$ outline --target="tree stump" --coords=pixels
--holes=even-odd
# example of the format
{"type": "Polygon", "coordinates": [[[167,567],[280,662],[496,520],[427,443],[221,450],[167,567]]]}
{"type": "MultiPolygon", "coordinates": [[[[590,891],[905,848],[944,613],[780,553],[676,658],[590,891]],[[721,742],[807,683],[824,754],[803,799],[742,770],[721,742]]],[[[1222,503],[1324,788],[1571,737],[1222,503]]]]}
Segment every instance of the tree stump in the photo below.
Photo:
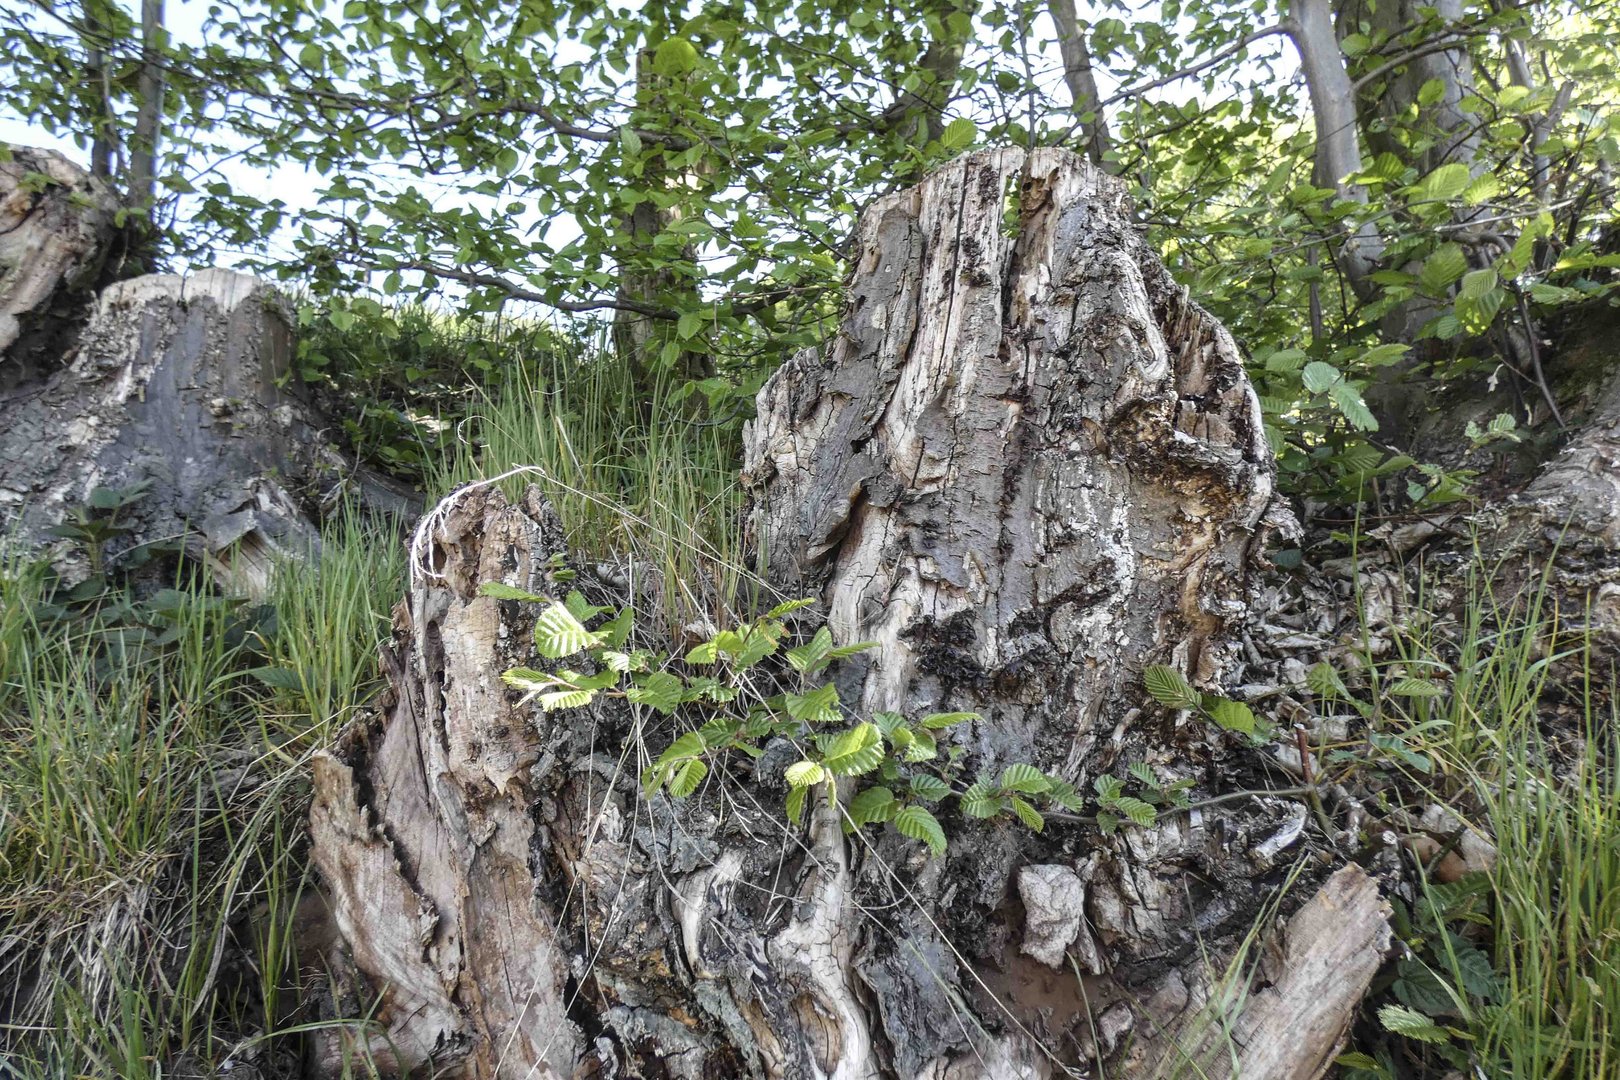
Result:
{"type": "MultiPolygon", "coordinates": [[[[942,859],[887,827],[843,834],[836,811],[818,800],[802,829],[783,818],[780,765],[735,762],[685,800],[641,793],[637,774],[680,730],[621,701],[544,714],[499,682],[505,667],[532,663],[533,606],[477,594],[483,581],[554,594],[560,531],[533,494],[516,506],[485,487],[457,494],[426,520],[388,658],[391,696],[317,764],[313,843],[345,945],[346,1014],[375,1003],[374,1025],[329,1036],[317,1056],[325,1074],[362,1049],[396,1072],[475,1077],[995,1078],[1106,1075],[1312,1077],[1325,1070],[1388,944],[1384,905],[1367,877],[1310,840],[1302,801],[1242,795],[1107,835],[1085,820],[1049,820],[1043,832],[944,812],[951,845],[942,859]]],[[[1263,785],[1254,750],[1239,736],[1151,703],[1140,684],[1144,664],[1173,664],[1202,686],[1217,687],[1248,611],[1249,574],[1269,528],[1282,527],[1257,405],[1229,335],[1178,288],[1136,231],[1119,185],[1066,151],[977,152],[867,210],[859,226],[848,307],[836,341],[791,360],[762,391],[746,451],[755,540],[785,590],[819,599],[837,636],[880,643],[837,676],[849,710],[976,711],[983,718],[950,730],[974,771],[1027,761],[1085,787],[1134,763],[1207,797],[1263,785]]],[[[607,603],[616,586],[577,566],[574,587],[607,603]]]]}

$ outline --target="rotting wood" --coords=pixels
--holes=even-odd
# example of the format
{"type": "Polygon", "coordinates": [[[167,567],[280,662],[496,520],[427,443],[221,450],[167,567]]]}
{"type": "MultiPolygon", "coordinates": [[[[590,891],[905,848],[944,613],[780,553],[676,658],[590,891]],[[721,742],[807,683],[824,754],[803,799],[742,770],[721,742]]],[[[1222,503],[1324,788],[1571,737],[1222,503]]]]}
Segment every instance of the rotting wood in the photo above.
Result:
{"type": "MultiPolygon", "coordinates": [[[[824,806],[799,830],[782,818],[781,753],[729,764],[688,800],[641,794],[636,774],[675,732],[620,701],[546,715],[501,687],[500,670],[532,662],[533,607],[476,595],[484,580],[553,593],[559,530],[533,494],[515,506],[489,487],[461,492],[428,520],[388,661],[392,696],[318,766],[314,842],[347,946],[348,1009],[376,1000],[380,1030],[327,1040],[318,1071],[334,1073],[345,1041],[404,1056],[395,1065],[441,1076],[924,1077],[930,1080],[1088,1075],[1092,1054],[1110,1059],[1108,1076],[1150,1078],[1156,1034],[1190,1040],[1224,966],[1290,880],[1307,913],[1352,901],[1358,934],[1340,944],[1317,940],[1335,920],[1296,914],[1270,985],[1305,991],[1336,949],[1371,964],[1383,915],[1301,825],[1304,804],[1290,797],[1236,798],[1105,837],[1086,824],[1051,821],[1043,833],[949,817],[951,852],[941,860],[889,829],[844,836],[824,806]],[[1056,867],[1023,897],[1015,882],[1027,867],[1056,867]]],[[[1150,705],[1139,684],[1143,664],[1174,663],[1203,686],[1217,687],[1250,620],[1251,573],[1268,529],[1284,528],[1255,401],[1230,336],[1174,283],[1135,229],[1121,187],[1070,153],[999,150],[971,154],[863,215],[844,326],[825,351],[797,356],[762,391],[746,457],[756,538],[783,588],[820,599],[838,637],[882,643],[838,677],[852,709],[977,710],[985,720],[953,729],[975,770],[1028,760],[1083,785],[1136,761],[1213,794],[1231,789],[1254,755],[1241,738],[1150,705]]],[[[1276,1077],[1307,1076],[1342,1037],[1349,1011],[1322,999],[1305,1038],[1263,1060],[1276,1077]]],[[[1233,1023],[1259,1038],[1273,1029],[1274,995],[1259,985],[1233,1023]]],[[[580,565],[569,581],[595,603],[623,602],[613,582],[580,565]]]]}

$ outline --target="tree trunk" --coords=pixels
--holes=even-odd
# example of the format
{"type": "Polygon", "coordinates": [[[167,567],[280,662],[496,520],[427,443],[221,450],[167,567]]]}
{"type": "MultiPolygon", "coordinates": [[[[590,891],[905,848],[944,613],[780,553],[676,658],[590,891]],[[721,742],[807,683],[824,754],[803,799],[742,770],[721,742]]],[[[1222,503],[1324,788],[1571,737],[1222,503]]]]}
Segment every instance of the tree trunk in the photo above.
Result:
{"type": "Polygon", "coordinates": [[[1112,145],[1093,68],[1093,63],[1088,40],[1089,27],[1082,27],[1077,18],[1073,0],[1050,0],[1048,7],[1055,26],[1064,66],[1064,78],[1071,95],[1072,110],[1080,124],[1086,156],[1095,165],[1110,173],[1118,172],[1116,164],[1107,161],[1112,145]]]}
{"type": "Polygon", "coordinates": [[[165,34],[163,0],[141,0],[142,57],[137,82],[137,112],[130,142],[127,200],[131,207],[150,213],[155,194],[158,154],[164,116],[165,83],[162,58],[165,34]]]}
{"type": "MultiPolygon", "coordinates": [[[[1335,31],[1331,0],[1290,0],[1287,22],[1289,36],[1296,46],[1310,97],[1315,134],[1314,177],[1316,185],[1337,190],[1340,197],[1364,204],[1368,198],[1365,187],[1349,180],[1364,167],[1354,91],[1335,31]]],[[[1335,258],[1355,294],[1367,300],[1373,293],[1371,277],[1383,255],[1383,240],[1375,225],[1365,222],[1337,248],[1335,258]]]]}
{"type": "MultiPolygon", "coordinates": [[[[945,814],[951,845],[942,859],[891,829],[842,834],[836,812],[819,800],[802,829],[784,820],[780,754],[722,764],[690,799],[641,795],[636,775],[677,733],[621,701],[544,714],[501,685],[502,669],[533,664],[533,606],[477,594],[484,581],[555,592],[562,531],[532,491],[519,506],[485,487],[457,493],[423,521],[387,662],[390,697],[317,763],[313,846],[346,948],[336,1012],[373,1008],[373,1026],[331,1033],[315,1065],[326,1076],[364,1049],[388,1070],[446,1077],[917,1077],[941,1080],[1072,1075],[1105,1056],[1110,1077],[1163,1077],[1190,1060],[1211,1076],[1321,1076],[1380,960],[1389,933],[1376,886],[1307,832],[1302,802],[1243,794],[1106,836],[1083,819],[1051,819],[1042,833],[945,814]],[[1243,963],[1238,943],[1281,926],[1260,964],[1243,963]]],[[[1256,403],[1229,335],[1177,287],[1135,229],[1118,184],[1068,152],[995,150],[962,159],[862,216],[844,327],[823,354],[800,354],[766,385],[746,445],[754,533],[779,584],[820,601],[837,636],[879,641],[871,660],[846,664],[837,680],[853,712],[975,710],[984,718],[951,730],[973,771],[1027,761],[1083,785],[1135,762],[1215,796],[1260,767],[1246,740],[1150,703],[1139,688],[1144,663],[1167,662],[1212,688],[1231,667],[1266,531],[1283,525],[1256,403]],[[1016,221],[1002,213],[1009,182],[1021,193],[1016,221]]],[[[610,603],[618,587],[580,566],[569,587],[610,603]]]]}

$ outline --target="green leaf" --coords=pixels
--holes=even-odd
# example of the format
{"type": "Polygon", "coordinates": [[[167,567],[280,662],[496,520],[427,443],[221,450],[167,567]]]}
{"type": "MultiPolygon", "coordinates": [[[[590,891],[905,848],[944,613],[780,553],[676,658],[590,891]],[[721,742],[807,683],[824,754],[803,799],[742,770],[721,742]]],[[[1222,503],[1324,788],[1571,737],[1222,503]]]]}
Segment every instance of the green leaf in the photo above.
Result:
{"type": "Polygon", "coordinates": [[[894,817],[893,822],[897,830],[905,836],[924,842],[935,857],[942,855],[946,849],[946,838],[942,827],[936,818],[926,809],[914,804],[905,807],[894,817]]]}
{"type": "Polygon", "coordinates": [[[704,761],[695,758],[686,761],[674,771],[668,783],[670,794],[677,798],[684,798],[693,793],[708,771],[708,767],[704,761]]]}
{"type": "Polygon", "coordinates": [[[698,53],[692,43],[682,38],[669,38],[660,43],[654,50],[653,67],[655,74],[666,77],[677,77],[688,73],[698,65],[698,53]]]}
{"type": "Polygon", "coordinates": [[[1151,696],[1163,706],[1179,710],[1195,709],[1200,706],[1201,697],[1185,676],[1173,668],[1163,665],[1151,665],[1144,669],[1143,680],[1151,696]]]}
{"type": "Polygon", "coordinates": [[[1302,381],[1305,388],[1312,393],[1321,393],[1342,380],[1342,374],[1332,365],[1322,361],[1311,361],[1302,371],[1302,381]]]}
{"type": "Polygon", "coordinates": [[[839,700],[835,686],[829,683],[803,694],[789,694],[784,698],[785,708],[792,718],[808,723],[824,723],[837,721],[841,715],[839,700]]]}
{"type": "Polygon", "coordinates": [[[858,827],[874,822],[883,822],[893,819],[902,807],[888,787],[874,786],[859,792],[846,806],[847,819],[846,827],[858,827]]]}
{"type": "Polygon", "coordinates": [[[1445,688],[1432,680],[1416,677],[1404,677],[1395,682],[1387,691],[1390,695],[1415,698],[1438,698],[1445,694],[1445,688]]]}
{"type": "Polygon", "coordinates": [[[811,670],[827,658],[833,647],[833,641],[830,630],[825,626],[821,626],[810,641],[803,645],[789,650],[785,654],[791,666],[797,671],[804,672],[811,670]]]}
{"type": "Polygon", "coordinates": [[[1245,734],[1253,734],[1256,729],[1256,719],[1251,709],[1244,703],[1222,699],[1210,711],[1211,719],[1224,730],[1235,731],[1245,734]]]}
{"type": "Polygon", "coordinates": [[[881,733],[874,723],[862,723],[839,735],[822,762],[827,770],[838,776],[848,776],[861,775],[878,767],[884,756],[881,733]]]}
{"type": "Polygon", "coordinates": [[[1344,415],[1354,428],[1361,431],[1377,431],[1378,422],[1365,403],[1360,392],[1348,383],[1340,383],[1330,388],[1329,396],[1342,415],[1344,415]]]}
{"type": "Polygon", "coordinates": [[[680,678],[667,672],[654,672],[636,677],[636,684],[626,691],[626,698],[633,702],[649,706],[664,715],[671,715],[683,700],[685,684],[680,678]]]}
{"type": "Polygon", "coordinates": [[[977,138],[977,128],[974,122],[968,118],[959,117],[951,121],[945,128],[940,137],[941,146],[948,151],[956,152],[970,146],[977,138]]]}
{"type": "Polygon", "coordinates": [[[1002,772],[997,784],[1003,791],[1014,791],[1027,794],[1038,794],[1046,792],[1050,786],[1050,781],[1041,771],[1026,763],[1014,763],[1007,766],[1002,772]]]}
{"type": "Polygon", "coordinates": [[[734,653],[734,664],[738,670],[745,670],[776,651],[778,644],[777,639],[757,626],[748,630],[742,640],[741,648],[734,653]]]}
{"type": "Polygon", "coordinates": [[[1390,1032],[1419,1041],[1436,1044],[1443,1044],[1450,1041],[1448,1034],[1422,1014],[1403,1006],[1391,1004],[1378,1009],[1378,1017],[1383,1027],[1390,1032]]]}
{"type": "Polygon", "coordinates": [[[1457,295],[1465,298],[1478,300],[1490,294],[1499,285],[1497,271],[1491,267],[1468,272],[1462,278],[1457,295]]]}
{"type": "Polygon", "coordinates": [[[1329,700],[1337,700],[1349,697],[1347,688],[1336,670],[1327,662],[1319,662],[1308,671],[1306,677],[1306,686],[1319,696],[1329,700]]]}
{"type": "Polygon", "coordinates": [[[903,759],[909,763],[918,763],[933,760],[938,756],[937,744],[933,735],[927,731],[916,731],[911,734],[911,741],[905,748],[903,752],[903,759]]]}
{"type": "Polygon", "coordinates": [[[803,812],[808,787],[798,787],[792,789],[786,798],[785,807],[788,818],[792,824],[797,825],[802,821],[803,812]]]}
{"type": "Polygon", "coordinates": [[[1428,256],[1419,275],[1419,282],[1425,292],[1432,296],[1443,296],[1446,288],[1466,272],[1468,264],[1464,250],[1456,243],[1445,243],[1428,256]]]}
{"type": "Polygon", "coordinates": [[[1463,193],[1472,181],[1472,177],[1467,166],[1460,163],[1448,163],[1440,166],[1423,179],[1420,185],[1420,195],[1424,200],[1443,201],[1455,198],[1463,193]]]}
{"type": "Polygon", "coordinates": [[[950,784],[933,774],[922,773],[912,777],[909,782],[909,788],[912,795],[917,798],[930,802],[938,802],[950,794],[950,784]]]}
{"type": "Polygon", "coordinates": [[[966,816],[980,819],[994,817],[1002,808],[1001,802],[984,783],[974,783],[965,790],[959,801],[959,807],[966,816]]]}
{"type": "Polygon", "coordinates": [[[535,602],[547,602],[550,598],[539,595],[498,582],[487,582],[479,586],[478,595],[493,597],[499,600],[535,602]]]}
{"type": "Polygon", "coordinates": [[[797,788],[807,787],[823,782],[827,777],[827,772],[820,763],[808,760],[802,760],[788,767],[785,774],[790,787],[797,788]]]}
{"type": "Polygon", "coordinates": [[[719,656],[716,640],[710,640],[694,647],[684,656],[684,662],[693,665],[707,665],[714,664],[719,656]]]}
{"type": "Polygon", "coordinates": [[[558,709],[579,707],[589,704],[595,697],[594,691],[583,689],[573,689],[541,693],[536,699],[544,712],[548,712],[558,709]]]}
{"type": "Polygon", "coordinates": [[[783,602],[770,610],[764,618],[773,620],[778,619],[792,612],[814,605],[817,601],[813,598],[800,598],[783,602]]]}
{"type": "Polygon", "coordinates": [[[656,764],[663,765],[689,758],[700,756],[708,749],[702,738],[697,732],[687,732],[682,735],[663,752],[657,760],[656,764]]]}
{"type": "Polygon", "coordinates": [[[1021,822],[1033,831],[1038,833],[1044,830],[1045,819],[1035,807],[1021,798],[1013,796],[1011,800],[1015,813],[1021,822]]]}
{"type": "Polygon", "coordinates": [[[558,659],[575,654],[600,643],[598,636],[586,629],[564,603],[553,602],[542,613],[535,626],[535,644],[541,655],[551,659],[558,659]]]}
{"type": "Polygon", "coordinates": [[[632,156],[639,156],[643,149],[643,143],[638,133],[630,125],[623,125],[619,130],[620,142],[626,154],[632,156]]]}
{"type": "Polygon", "coordinates": [[[1111,805],[1117,801],[1124,791],[1124,784],[1119,778],[1108,774],[1101,774],[1094,779],[1093,787],[1099,797],[1099,801],[1105,805],[1111,805]]]}
{"type": "Polygon", "coordinates": [[[1112,809],[1122,814],[1137,826],[1151,827],[1157,819],[1157,812],[1152,806],[1144,801],[1131,796],[1120,796],[1112,802],[1112,809]]]}
{"type": "Polygon", "coordinates": [[[982,719],[981,714],[974,712],[952,712],[931,714],[923,717],[920,723],[921,727],[932,730],[943,729],[965,722],[982,719]]]}

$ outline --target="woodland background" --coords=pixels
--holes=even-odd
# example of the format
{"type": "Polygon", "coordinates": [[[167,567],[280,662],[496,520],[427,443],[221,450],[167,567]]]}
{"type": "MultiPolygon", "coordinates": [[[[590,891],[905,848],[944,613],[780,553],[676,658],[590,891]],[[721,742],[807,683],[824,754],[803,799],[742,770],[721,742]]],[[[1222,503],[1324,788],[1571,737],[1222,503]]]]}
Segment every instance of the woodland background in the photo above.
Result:
{"type": "MultiPolygon", "coordinates": [[[[19,541],[0,548],[0,929],[0,1073],[21,1077],[298,1075],[323,1034],[357,1025],[308,953],[326,927],[307,847],[310,759],[378,698],[378,651],[407,578],[402,506],[427,507],[459,484],[523,467],[554,509],[573,559],[657,568],[637,619],[674,652],[774,606],[765,555],[744,528],[743,435],[765,381],[796,351],[835,341],[852,279],[855,222],[863,210],[975,147],[1068,147],[1125,185],[1140,236],[1241,348],[1283,495],[1304,528],[1280,531],[1263,557],[1277,580],[1306,582],[1358,612],[1359,631],[1302,647],[1282,676],[1344,729],[1317,737],[1320,766],[1391,814],[1449,806],[1492,840],[1493,858],[1429,882],[1460,836],[1422,854],[1394,913],[1396,940],[1336,1067],[1347,1077],[1604,1077],[1620,1071],[1620,788],[1614,770],[1612,625],[1565,591],[1562,571],[1526,573],[1479,523],[1583,432],[1611,423],[1620,261],[1614,170],[1620,159],[1620,4],[1317,0],[1130,3],[718,3],[264,2],[185,5],[10,1],[0,12],[8,211],[18,221],[51,196],[97,219],[98,244],[44,307],[8,309],[0,414],[72,358],[63,334],[99,290],[143,274],[228,265],[278,283],[296,337],[280,383],[323,418],[357,479],[320,493],[318,553],[277,565],[250,599],[223,592],[180,542],[129,541],[146,489],[96,485],[55,527],[52,560],[19,541]],[[1374,588],[1349,567],[1369,548],[1388,552],[1394,570],[1374,588]],[[89,176],[53,173],[28,146],[54,140],[89,176]],[[1424,545],[1449,544],[1433,588],[1424,545]]],[[[1245,735],[1290,745],[1292,724],[1255,693],[1245,735]]],[[[12,290],[28,268],[0,261],[12,290]]]]}

